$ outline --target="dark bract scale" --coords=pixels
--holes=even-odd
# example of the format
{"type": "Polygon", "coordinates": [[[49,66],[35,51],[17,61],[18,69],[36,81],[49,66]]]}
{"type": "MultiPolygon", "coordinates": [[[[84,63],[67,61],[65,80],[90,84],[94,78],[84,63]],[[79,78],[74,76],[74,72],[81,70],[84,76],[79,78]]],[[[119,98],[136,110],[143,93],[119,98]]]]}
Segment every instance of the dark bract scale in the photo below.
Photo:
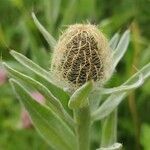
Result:
{"type": "Polygon", "coordinates": [[[81,31],[81,32],[75,35],[69,42],[66,46],[66,49],[61,61],[61,68],[60,68],[63,74],[63,77],[67,79],[74,84],[81,85],[82,85],[87,81],[91,79],[92,79],[95,81],[101,78],[103,70],[103,65],[101,60],[100,55],[98,51],[97,43],[92,35],[89,34],[85,31],[81,31]]]}
{"type": "Polygon", "coordinates": [[[53,55],[51,67],[51,71],[57,84],[61,86],[62,87],[64,87],[70,91],[74,91],[75,90],[86,82],[90,80],[93,80],[94,86],[100,86],[109,79],[110,76],[112,71],[111,72],[112,55],[108,42],[104,35],[96,28],[96,26],[89,24],[76,24],[69,26],[69,27],[62,35],[59,39],[59,40],[55,48],[53,55]]]}

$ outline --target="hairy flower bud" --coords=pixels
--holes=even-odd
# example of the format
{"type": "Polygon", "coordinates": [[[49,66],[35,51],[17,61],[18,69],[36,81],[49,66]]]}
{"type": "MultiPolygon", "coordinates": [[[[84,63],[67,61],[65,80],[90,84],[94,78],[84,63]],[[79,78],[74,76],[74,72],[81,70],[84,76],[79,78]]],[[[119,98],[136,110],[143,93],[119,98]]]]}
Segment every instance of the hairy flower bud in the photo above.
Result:
{"type": "Polygon", "coordinates": [[[112,72],[111,68],[112,54],[112,53],[109,47],[108,42],[104,35],[93,25],[87,24],[77,24],[69,26],[69,27],[62,35],[59,40],[57,45],[56,45],[52,60],[51,71],[52,71],[55,78],[57,78],[57,83],[62,83],[62,86],[65,87],[70,90],[74,90],[85,83],[86,82],[90,80],[94,81],[95,85],[101,86],[104,82],[108,80],[112,72]]]}

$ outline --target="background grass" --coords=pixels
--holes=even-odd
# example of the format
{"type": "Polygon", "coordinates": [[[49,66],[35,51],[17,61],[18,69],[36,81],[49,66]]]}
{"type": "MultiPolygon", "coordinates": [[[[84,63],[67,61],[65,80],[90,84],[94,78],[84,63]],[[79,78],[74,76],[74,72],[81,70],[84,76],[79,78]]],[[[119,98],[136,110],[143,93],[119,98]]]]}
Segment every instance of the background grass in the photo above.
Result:
{"type": "MultiPolygon", "coordinates": [[[[108,84],[108,85],[113,86],[118,85],[124,81],[136,71],[135,67],[139,68],[150,61],[150,30],[149,26],[150,20],[150,0],[68,0],[0,0],[0,48],[1,60],[4,60],[20,70],[25,71],[22,67],[18,66],[9,54],[10,49],[14,49],[24,54],[44,68],[48,69],[50,65],[50,60],[52,51],[42,36],[36,28],[31,17],[31,12],[34,11],[39,19],[52,35],[57,39],[60,34],[66,27],[66,25],[77,23],[85,23],[90,22],[97,25],[105,34],[110,39],[114,33],[118,32],[122,33],[125,29],[130,28],[132,37],[131,36],[131,41],[127,52],[117,67],[116,72],[108,84]]],[[[149,118],[150,110],[150,81],[148,81],[143,87],[130,93],[130,94],[119,107],[118,137],[118,141],[124,144],[124,149],[131,150],[149,150],[150,144],[149,140],[150,138],[150,116],[149,118]]],[[[6,79],[6,82],[0,85],[0,150],[14,150],[18,149],[39,150],[46,150],[50,149],[34,130],[34,128],[26,129],[23,128],[21,122],[21,108],[13,93],[6,79]]],[[[93,137],[98,135],[98,130],[96,127],[93,137]]],[[[96,141],[92,146],[98,145],[96,141]]]]}

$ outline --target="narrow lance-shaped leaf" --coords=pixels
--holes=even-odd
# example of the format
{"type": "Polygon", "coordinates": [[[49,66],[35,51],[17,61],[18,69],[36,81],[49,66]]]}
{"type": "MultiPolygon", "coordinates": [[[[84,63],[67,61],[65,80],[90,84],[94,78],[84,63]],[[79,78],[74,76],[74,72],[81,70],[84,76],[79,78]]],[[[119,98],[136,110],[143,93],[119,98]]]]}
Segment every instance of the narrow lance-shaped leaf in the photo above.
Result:
{"type": "Polygon", "coordinates": [[[86,83],[74,92],[74,94],[70,97],[69,104],[68,103],[69,108],[73,109],[77,108],[81,108],[82,107],[89,102],[87,101],[89,94],[92,89],[93,85],[93,81],[89,81],[86,83]]]}
{"type": "Polygon", "coordinates": [[[43,105],[42,105],[34,100],[28,92],[20,83],[13,79],[11,79],[10,82],[17,96],[20,101],[25,107],[29,113],[29,115],[30,115],[34,125],[39,132],[50,146],[52,147],[56,150],[60,149],[63,150],[76,150],[76,141],[75,136],[68,126],[50,109],[43,105]]]}
{"type": "Polygon", "coordinates": [[[122,84],[121,86],[110,88],[102,88],[98,91],[102,94],[110,94],[115,93],[128,91],[138,87],[142,85],[144,81],[142,75],[140,75],[138,80],[137,78],[137,81],[133,81],[136,82],[131,84],[132,85],[126,85],[122,84]]]}
{"type": "MultiPolygon", "coordinates": [[[[128,93],[123,91],[118,93],[112,94],[111,94],[103,104],[94,112],[93,111],[92,118],[94,120],[98,120],[102,119],[110,114],[121,102],[125,96],[127,96],[128,93]]],[[[136,73],[123,84],[123,85],[127,85],[132,83],[136,81],[134,80],[138,80],[136,79],[140,77],[139,76],[141,73],[143,77],[143,80],[146,80],[150,75],[150,63],[146,65],[140,70],[136,73]]]]}
{"type": "Polygon", "coordinates": [[[108,89],[108,92],[107,90],[104,92],[103,91],[102,89],[102,93],[105,93],[110,92],[110,93],[113,92],[117,92],[117,89],[119,94],[117,94],[117,93],[109,97],[108,98],[93,114],[93,118],[94,120],[101,119],[107,116],[107,114],[108,116],[110,112],[113,111],[120,102],[124,96],[122,98],[122,94],[119,93],[125,92],[125,91],[134,89],[138,87],[143,83],[143,79],[141,77],[139,80],[138,78],[138,82],[137,80],[133,85],[128,86],[128,89],[127,87],[125,88],[120,86],[120,88],[116,88],[112,89],[112,91],[108,89]]]}
{"type": "Polygon", "coordinates": [[[92,120],[100,120],[104,118],[110,114],[120,103],[125,96],[127,94],[124,92],[122,93],[112,94],[112,95],[108,97],[96,111],[92,113],[92,120]]]}
{"type": "Polygon", "coordinates": [[[117,143],[117,109],[115,109],[112,113],[103,120],[102,120],[101,124],[102,123],[101,139],[101,147],[107,147],[115,143],[116,141],[117,143]]]}
{"type": "Polygon", "coordinates": [[[109,45],[112,50],[115,50],[119,40],[119,34],[117,32],[111,39],[109,42],[109,45]]]}
{"type": "Polygon", "coordinates": [[[48,80],[50,80],[50,75],[46,70],[42,68],[31,60],[26,57],[20,53],[17,52],[13,50],[11,50],[10,53],[14,58],[24,66],[31,70],[32,71],[42,76],[48,80]]]}
{"type": "Polygon", "coordinates": [[[100,93],[95,90],[92,92],[91,92],[88,98],[89,98],[90,108],[91,112],[95,112],[94,111],[98,109],[96,108],[98,108],[101,101],[102,101],[102,97],[101,93],[100,93]]]}
{"type": "Polygon", "coordinates": [[[129,30],[125,31],[125,32],[122,36],[118,44],[116,49],[113,53],[113,66],[112,66],[115,70],[115,66],[116,67],[118,63],[121,59],[125,53],[127,49],[129,43],[130,35],[130,31],[129,30]]]}
{"type": "Polygon", "coordinates": [[[74,127],[74,123],[73,120],[65,110],[59,100],[57,100],[45,86],[39,82],[28,76],[23,74],[20,72],[19,72],[12,68],[8,65],[5,63],[3,63],[5,68],[6,68],[10,75],[11,74],[13,77],[18,78],[22,80],[26,83],[33,87],[37,90],[46,98],[46,102],[52,110],[64,119],[65,119],[65,120],[72,128],[74,127]]]}
{"type": "Polygon", "coordinates": [[[34,21],[35,24],[44,37],[48,43],[52,48],[53,49],[54,48],[56,44],[56,40],[54,38],[43,26],[38,20],[33,12],[32,13],[32,17],[34,21]]]}
{"type": "Polygon", "coordinates": [[[38,65],[36,64],[32,61],[23,55],[19,53],[12,50],[11,52],[10,52],[13,57],[24,66],[37,75],[40,76],[41,80],[41,82],[45,83],[46,81],[48,85],[47,87],[55,97],[62,101],[62,103],[66,103],[67,106],[67,104],[69,99],[69,95],[61,89],[59,88],[55,85],[54,85],[50,79],[51,77],[50,73],[49,73],[38,65]]]}
{"type": "Polygon", "coordinates": [[[100,102],[101,96],[104,94],[111,94],[123,92],[131,90],[138,87],[139,86],[141,86],[144,81],[142,75],[140,75],[134,82],[134,83],[127,85],[122,84],[121,86],[110,88],[100,88],[94,91],[95,92],[91,94],[89,98],[90,98],[90,103],[93,111],[92,112],[96,110],[100,102]],[[96,98],[93,98],[94,97],[96,98]]]}
{"type": "Polygon", "coordinates": [[[138,77],[141,73],[142,75],[144,80],[145,80],[150,77],[150,63],[147,64],[141,69],[131,77],[124,83],[124,85],[128,85],[132,83],[136,80],[137,80],[138,77]]]}

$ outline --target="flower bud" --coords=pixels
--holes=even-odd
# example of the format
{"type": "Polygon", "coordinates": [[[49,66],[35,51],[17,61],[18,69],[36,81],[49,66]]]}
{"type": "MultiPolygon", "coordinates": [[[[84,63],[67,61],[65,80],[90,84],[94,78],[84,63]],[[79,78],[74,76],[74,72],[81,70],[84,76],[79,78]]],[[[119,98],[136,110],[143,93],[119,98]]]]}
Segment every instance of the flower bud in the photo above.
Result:
{"type": "Polygon", "coordinates": [[[52,60],[51,70],[55,79],[56,79],[57,84],[68,89],[68,90],[73,91],[84,84],[86,82],[90,80],[93,80],[96,86],[100,86],[109,79],[112,73],[111,65],[112,63],[112,53],[107,40],[103,34],[96,28],[96,26],[89,24],[74,24],[76,25],[71,25],[62,35],[59,40],[58,43],[55,48],[52,60]]]}

